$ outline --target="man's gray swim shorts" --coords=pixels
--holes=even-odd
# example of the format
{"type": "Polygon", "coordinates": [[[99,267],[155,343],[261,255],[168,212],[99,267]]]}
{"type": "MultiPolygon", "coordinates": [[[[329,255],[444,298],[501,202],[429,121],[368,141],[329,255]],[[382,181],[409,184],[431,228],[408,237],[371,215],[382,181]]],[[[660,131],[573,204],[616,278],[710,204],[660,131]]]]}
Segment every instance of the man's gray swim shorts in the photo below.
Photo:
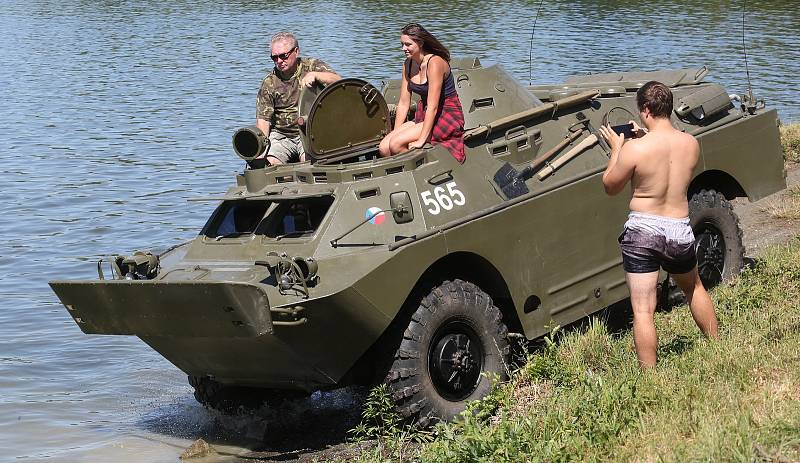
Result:
{"type": "Polygon", "coordinates": [[[657,271],[661,267],[667,272],[673,274],[681,274],[690,272],[696,265],[695,238],[689,223],[689,218],[678,219],[636,212],[631,212],[618,241],[622,252],[624,270],[629,273],[645,273],[657,271]]]}

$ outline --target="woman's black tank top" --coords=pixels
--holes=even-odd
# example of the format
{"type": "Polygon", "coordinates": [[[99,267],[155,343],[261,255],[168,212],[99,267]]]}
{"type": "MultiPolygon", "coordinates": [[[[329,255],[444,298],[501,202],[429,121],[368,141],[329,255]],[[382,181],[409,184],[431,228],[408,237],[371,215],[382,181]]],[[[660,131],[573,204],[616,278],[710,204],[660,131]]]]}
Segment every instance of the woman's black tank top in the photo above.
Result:
{"type": "MultiPolygon", "coordinates": [[[[408,91],[419,94],[426,102],[427,100],[429,86],[427,76],[427,67],[426,70],[425,83],[419,84],[412,82],[411,77],[411,66],[412,62],[410,58],[407,58],[405,65],[407,71],[408,91]]],[[[441,95],[442,100],[446,97],[456,93],[455,85],[451,70],[449,70],[445,78],[444,78],[441,95]]]]}

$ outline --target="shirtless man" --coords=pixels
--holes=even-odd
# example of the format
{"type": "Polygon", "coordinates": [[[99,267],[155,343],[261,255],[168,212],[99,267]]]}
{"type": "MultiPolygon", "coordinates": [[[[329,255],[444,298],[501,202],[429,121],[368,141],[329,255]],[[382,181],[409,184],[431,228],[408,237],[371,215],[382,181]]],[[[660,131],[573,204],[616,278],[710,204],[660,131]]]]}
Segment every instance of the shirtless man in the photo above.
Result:
{"type": "Polygon", "coordinates": [[[718,338],[717,321],[712,302],[698,275],[693,232],[689,224],[687,190],[700,154],[699,145],[695,138],[674,128],[670,119],[673,108],[673,97],[669,87],[651,80],[637,91],[637,106],[647,131],[634,127],[640,138],[627,141],[607,126],[599,128],[612,150],[608,166],[602,178],[606,193],[612,195],[619,194],[630,180],[632,188],[632,197],[629,205],[631,212],[619,239],[633,311],[633,332],[635,348],[641,367],[646,369],[656,365],[657,336],[653,317],[657,302],[657,284],[660,267],[669,273],[685,294],[694,320],[707,338],[718,338]]]}

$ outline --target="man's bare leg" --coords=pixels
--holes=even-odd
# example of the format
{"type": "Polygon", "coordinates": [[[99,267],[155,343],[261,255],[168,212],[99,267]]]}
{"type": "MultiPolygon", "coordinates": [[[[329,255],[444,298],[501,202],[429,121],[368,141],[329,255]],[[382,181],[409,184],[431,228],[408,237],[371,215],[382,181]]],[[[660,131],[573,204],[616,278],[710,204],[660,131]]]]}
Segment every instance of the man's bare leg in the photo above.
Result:
{"type": "Polygon", "coordinates": [[[684,274],[671,275],[685,295],[691,311],[694,321],[707,338],[718,339],[718,329],[717,320],[711,299],[703,284],[695,267],[692,271],[684,274]]]}
{"type": "Polygon", "coordinates": [[[647,273],[626,273],[626,280],[631,296],[631,303],[633,310],[633,333],[635,348],[640,365],[644,369],[655,367],[657,356],[657,335],[653,318],[657,302],[657,293],[656,289],[659,271],[647,273]]]}

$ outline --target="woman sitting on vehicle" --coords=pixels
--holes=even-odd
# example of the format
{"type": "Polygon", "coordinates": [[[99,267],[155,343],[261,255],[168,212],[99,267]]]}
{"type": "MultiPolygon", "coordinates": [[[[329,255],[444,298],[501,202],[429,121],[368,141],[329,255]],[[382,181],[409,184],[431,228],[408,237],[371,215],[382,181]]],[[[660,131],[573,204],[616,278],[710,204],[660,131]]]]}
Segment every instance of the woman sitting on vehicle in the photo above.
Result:
{"type": "Polygon", "coordinates": [[[402,29],[400,38],[403,51],[406,56],[402,77],[401,93],[397,108],[394,126],[394,130],[385,136],[379,147],[380,155],[384,157],[421,147],[428,141],[432,144],[442,144],[462,164],[465,159],[463,136],[464,117],[461,103],[456,92],[455,84],[449,64],[450,56],[449,51],[431,34],[420,25],[412,23],[402,29]],[[406,122],[412,92],[420,95],[413,121],[406,122]]]}

